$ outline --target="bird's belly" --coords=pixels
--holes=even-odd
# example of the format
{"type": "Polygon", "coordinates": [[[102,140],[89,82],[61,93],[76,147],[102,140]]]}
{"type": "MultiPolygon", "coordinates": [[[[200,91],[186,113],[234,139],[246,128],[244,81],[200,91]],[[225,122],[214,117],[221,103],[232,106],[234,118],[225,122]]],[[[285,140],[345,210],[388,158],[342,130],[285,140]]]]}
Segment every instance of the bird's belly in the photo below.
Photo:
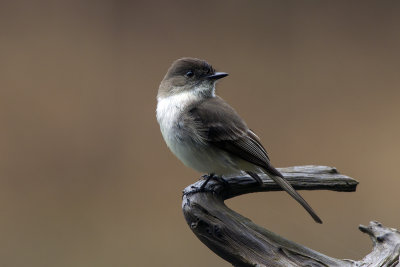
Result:
{"type": "Polygon", "coordinates": [[[234,157],[232,157],[225,152],[217,148],[213,148],[208,145],[201,144],[197,144],[190,140],[166,140],[168,146],[171,150],[185,165],[194,169],[202,173],[213,173],[219,175],[226,175],[230,174],[239,173],[241,169],[238,169],[237,159],[234,157]]]}
{"type": "Polygon", "coordinates": [[[178,96],[163,100],[159,100],[157,108],[157,117],[163,137],[167,145],[170,149],[185,165],[203,173],[213,173],[219,175],[237,174],[242,170],[247,170],[242,168],[241,164],[242,160],[223,151],[208,144],[203,142],[193,131],[184,124],[179,123],[179,115],[183,108],[178,104],[183,102],[174,98],[185,97],[184,96],[178,96]]]}

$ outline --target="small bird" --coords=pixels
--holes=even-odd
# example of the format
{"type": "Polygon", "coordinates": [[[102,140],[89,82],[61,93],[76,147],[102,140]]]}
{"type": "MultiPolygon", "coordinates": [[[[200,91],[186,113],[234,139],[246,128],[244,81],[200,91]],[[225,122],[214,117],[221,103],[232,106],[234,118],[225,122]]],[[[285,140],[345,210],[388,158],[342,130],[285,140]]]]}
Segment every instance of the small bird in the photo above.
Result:
{"type": "Polygon", "coordinates": [[[203,189],[207,182],[215,176],[230,175],[246,172],[262,186],[262,180],[257,173],[264,173],[273,180],[302,205],[317,223],[323,223],[310,206],[285,179],[281,173],[271,165],[269,157],[258,136],[250,129],[233,108],[221,98],[215,94],[215,85],[218,80],[229,75],[223,72],[216,72],[214,68],[204,60],[193,58],[182,58],[175,61],[168,70],[159,87],[157,98],[157,118],[164,140],[170,149],[185,165],[203,173],[210,174],[200,188],[203,189]]]}

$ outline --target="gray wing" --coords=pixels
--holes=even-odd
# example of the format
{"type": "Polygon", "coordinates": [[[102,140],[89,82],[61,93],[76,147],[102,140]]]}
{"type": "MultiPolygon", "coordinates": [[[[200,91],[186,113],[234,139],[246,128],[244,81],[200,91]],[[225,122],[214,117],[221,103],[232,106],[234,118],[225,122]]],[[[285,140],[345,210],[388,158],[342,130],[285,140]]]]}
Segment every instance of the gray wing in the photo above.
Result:
{"type": "MultiPolygon", "coordinates": [[[[202,138],[207,142],[217,147],[249,162],[264,169],[271,178],[299,203],[303,206],[316,222],[322,223],[321,219],[319,218],[310,206],[295,190],[284,178],[282,174],[271,165],[267,152],[260,142],[259,138],[249,129],[245,123],[239,116],[233,108],[228,105],[225,101],[218,97],[215,97],[196,104],[189,108],[189,113],[196,126],[201,133],[202,138]]],[[[261,180],[256,173],[250,172],[249,174],[258,181],[261,180]]]]}
{"type": "Polygon", "coordinates": [[[260,142],[259,138],[249,129],[245,123],[239,116],[234,109],[218,96],[204,101],[190,108],[189,113],[193,119],[202,134],[202,136],[205,140],[217,147],[264,169],[269,173],[276,176],[283,177],[281,173],[272,166],[271,166],[269,157],[265,149],[260,142]]]}

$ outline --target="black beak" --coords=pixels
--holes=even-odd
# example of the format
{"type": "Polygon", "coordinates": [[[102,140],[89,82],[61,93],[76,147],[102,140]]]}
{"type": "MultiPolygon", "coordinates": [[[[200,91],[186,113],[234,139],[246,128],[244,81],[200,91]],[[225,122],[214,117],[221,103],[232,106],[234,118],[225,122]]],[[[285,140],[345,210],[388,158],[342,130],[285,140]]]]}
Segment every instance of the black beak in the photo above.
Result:
{"type": "Polygon", "coordinates": [[[210,80],[217,80],[225,77],[228,76],[228,73],[221,72],[217,72],[213,74],[206,77],[210,80]]]}

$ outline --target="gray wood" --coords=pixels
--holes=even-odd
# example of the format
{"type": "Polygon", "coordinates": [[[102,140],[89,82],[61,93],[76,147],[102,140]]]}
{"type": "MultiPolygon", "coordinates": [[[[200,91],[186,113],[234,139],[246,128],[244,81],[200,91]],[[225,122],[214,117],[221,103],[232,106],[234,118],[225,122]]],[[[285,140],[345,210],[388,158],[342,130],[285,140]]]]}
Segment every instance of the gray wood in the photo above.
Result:
{"type": "MultiPolygon", "coordinates": [[[[387,228],[376,222],[371,222],[368,227],[360,225],[359,229],[370,236],[373,242],[373,248],[372,252],[359,261],[335,259],[286,239],[274,233],[255,224],[248,219],[230,209],[224,204],[224,200],[247,193],[267,191],[278,191],[283,190],[266,176],[260,175],[265,184],[261,188],[255,180],[248,175],[230,177],[224,177],[224,181],[210,180],[204,191],[198,192],[203,180],[198,181],[184,189],[182,207],[185,218],[192,231],[201,241],[215,253],[235,266],[393,266],[399,266],[400,242],[400,233],[395,229],[387,228]]],[[[358,182],[350,177],[340,174],[335,168],[323,166],[313,166],[298,166],[278,169],[296,190],[329,190],[347,192],[355,191],[358,182]]]]}

